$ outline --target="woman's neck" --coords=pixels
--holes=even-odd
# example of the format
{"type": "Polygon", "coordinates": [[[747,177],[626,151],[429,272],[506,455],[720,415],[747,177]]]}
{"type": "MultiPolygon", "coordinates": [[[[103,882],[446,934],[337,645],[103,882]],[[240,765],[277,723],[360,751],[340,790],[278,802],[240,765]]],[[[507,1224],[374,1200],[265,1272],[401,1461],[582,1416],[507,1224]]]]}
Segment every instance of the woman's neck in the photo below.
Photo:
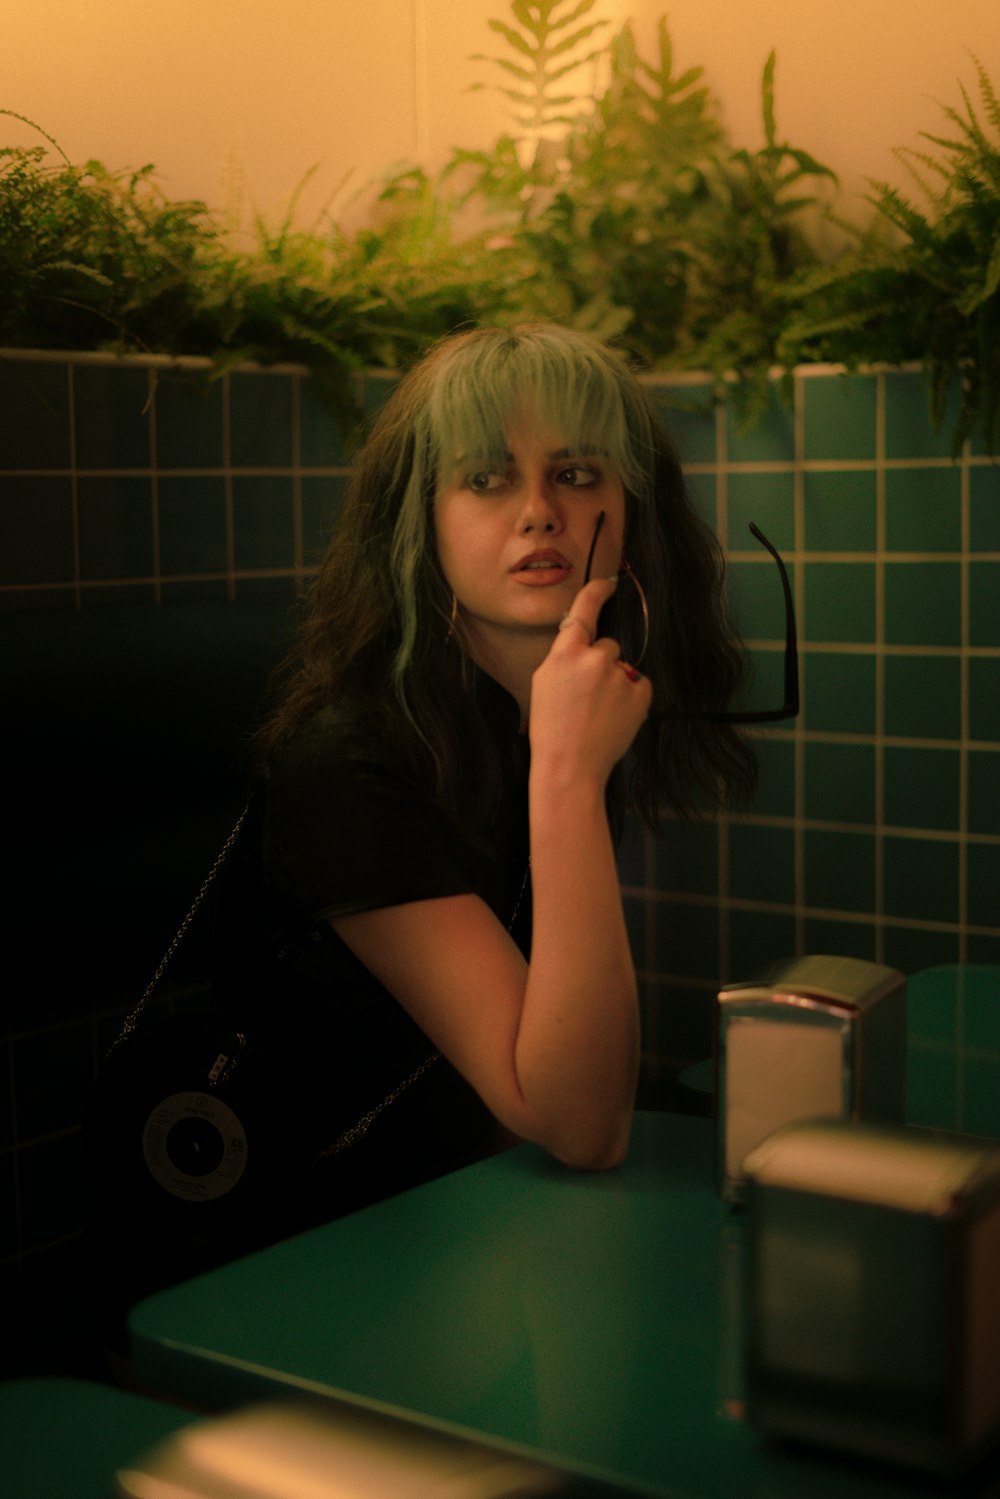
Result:
{"type": "Polygon", "coordinates": [[[544,632],[505,633],[501,640],[486,636],[484,632],[477,632],[476,637],[467,641],[466,647],[476,664],[510,693],[517,703],[520,711],[522,731],[526,730],[528,723],[532,676],[551,648],[553,636],[551,629],[544,632]]]}

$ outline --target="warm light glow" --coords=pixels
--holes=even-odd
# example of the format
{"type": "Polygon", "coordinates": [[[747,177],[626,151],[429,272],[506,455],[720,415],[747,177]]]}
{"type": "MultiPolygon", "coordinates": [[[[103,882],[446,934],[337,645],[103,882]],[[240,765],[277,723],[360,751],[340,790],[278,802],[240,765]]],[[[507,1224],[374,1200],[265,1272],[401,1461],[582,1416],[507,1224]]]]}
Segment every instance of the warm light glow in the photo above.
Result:
{"type": "Polygon", "coordinates": [[[924,148],[920,131],[948,133],[939,104],[962,107],[959,82],[976,95],[975,55],[996,84],[1000,81],[1000,19],[996,0],[963,0],[955,6],[928,0],[750,0],[632,0],[640,41],[649,44],[658,15],[668,16],[678,70],[703,65],[707,83],[722,106],[723,119],[733,143],[755,149],[763,145],[759,82],[770,50],[777,49],[776,96],[778,136],[836,170],[842,187],[839,205],[847,217],[867,218],[868,179],[891,182],[909,195],[919,191],[892,151],[898,147],[924,148]]]}
{"type": "MultiPolygon", "coordinates": [[[[346,176],[345,196],[394,163],[419,159],[439,167],[453,146],[487,146],[510,124],[505,102],[495,90],[467,91],[474,80],[496,81],[497,71],[470,61],[471,54],[505,51],[486,19],[509,16],[508,0],[299,0],[285,9],[265,0],[156,0],[124,6],[117,0],[92,0],[85,8],[57,0],[6,6],[0,64],[0,103],[42,125],[76,162],[95,156],[114,169],[154,162],[171,197],[201,197],[218,210],[233,202],[277,217],[309,168],[318,167],[301,200],[300,221],[310,226],[346,176]]],[[[631,13],[647,51],[659,15],[667,15],[679,67],[703,66],[736,145],[760,145],[759,81],[767,53],[777,47],[778,129],[842,174],[845,206],[860,204],[867,176],[910,185],[891,148],[920,145],[919,131],[941,129],[939,102],[961,105],[958,80],[975,90],[974,53],[995,81],[1000,77],[1000,39],[996,0],[963,0],[957,7],[930,0],[845,0],[829,6],[795,0],[600,0],[589,19],[606,18],[615,26],[631,13]]],[[[41,138],[17,122],[3,119],[2,144],[38,144],[41,138]]]]}
{"type": "Polygon", "coordinates": [[[331,1404],[320,1407],[263,1405],[187,1428],[170,1438],[133,1469],[119,1475],[120,1487],[134,1499],[191,1499],[210,1493],[252,1496],[256,1499],[417,1499],[429,1493],[450,1493],[457,1499],[499,1499],[516,1492],[556,1496],[566,1485],[560,1471],[406,1421],[331,1404]]]}

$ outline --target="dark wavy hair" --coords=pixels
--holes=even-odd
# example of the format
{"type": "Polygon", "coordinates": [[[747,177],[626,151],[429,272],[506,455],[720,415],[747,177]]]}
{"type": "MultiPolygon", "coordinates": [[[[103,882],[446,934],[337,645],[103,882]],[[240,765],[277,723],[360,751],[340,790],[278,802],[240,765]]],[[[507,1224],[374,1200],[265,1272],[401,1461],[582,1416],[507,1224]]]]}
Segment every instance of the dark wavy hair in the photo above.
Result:
{"type": "MultiPolygon", "coordinates": [[[[645,391],[624,356],[590,335],[545,323],[505,329],[479,328],[444,339],[404,376],[381,409],[359,454],[344,507],[312,591],[296,647],[285,666],[279,706],[255,737],[255,765],[261,770],[285,739],[323,708],[382,737],[463,826],[482,824],[497,803],[503,770],[476,705],[477,672],[450,623],[452,596],[437,559],[433,512],[439,473],[461,451],[499,460],[507,449],[506,430],[527,397],[541,421],[562,431],[569,446],[604,452],[621,477],[626,495],[625,557],[648,599],[651,626],[642,668],[652,681],[655,708],[693,713],[725,709],[741,680],[745,656],[727,621],[721,547],[689,503],[678,459],[645,391]]],[[[613,812],[632,811],[657,831],[665,813],[687,817],[741,802],[754,787],[755,761],[750,745],[736,727],[683,716],[667,720],[655,716],[642,727],[626,764],[613,775],[608,798],[613,812]]],[[[645,631],[638,593],[624,576],[600,623],[634,660],[645,631]]]]}

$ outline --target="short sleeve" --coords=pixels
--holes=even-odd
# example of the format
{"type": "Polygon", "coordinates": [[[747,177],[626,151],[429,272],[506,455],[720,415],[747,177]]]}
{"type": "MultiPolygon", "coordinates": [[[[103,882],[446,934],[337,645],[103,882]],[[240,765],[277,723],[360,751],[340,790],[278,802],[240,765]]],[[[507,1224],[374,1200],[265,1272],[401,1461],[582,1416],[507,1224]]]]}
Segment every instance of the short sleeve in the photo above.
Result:
{"type": "Polygon", "coordinates": [[[264,808],[263,847],[265,881],[273,898],[288,912],[314,920],[418,900],[468,893],[474,889],[468,849],[452,825],[410,779],[369,746],[328,726],[313,726],[298,737],[272,765],[264,808]]]}

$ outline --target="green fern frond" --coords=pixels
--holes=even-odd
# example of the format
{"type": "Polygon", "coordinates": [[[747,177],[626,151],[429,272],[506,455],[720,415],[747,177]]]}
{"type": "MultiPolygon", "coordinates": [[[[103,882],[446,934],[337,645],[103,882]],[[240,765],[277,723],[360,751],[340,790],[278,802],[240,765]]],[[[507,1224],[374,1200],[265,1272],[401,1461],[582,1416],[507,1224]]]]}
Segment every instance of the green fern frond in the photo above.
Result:
{"type": "Polygon", "coordinates": [[[773,149],[776,143],[776,128],[774,94],[774,77],[776,62],[776,54],[773,49],[766,60],[762,81],[762,110],[766,144],[773,149]]]}
{"type": "Polygon", "coordinates": [[[61,259],[56,259],[47,263],[46,268],[47,272],[67,272],[74,276],[81,276],[106,289],[113,285],[112,278],[95,267],[76,261],[61,259]]]}
{"type": "Polygon", "coordinates": [[[580,28],[548,49],[548,56],[552,58],[560,56],[575,48],[588,39],[604,26],[608,24],[605,20],[580,28]]]}
{"type": "Polygon", "coordinates": [[[69,158],[58,141],[33,120],[28,117],[13,110],[5,108],[0,108],[0,115],[17,120],[38,132],[59,154],[68,167],[72,165],[69,158]]]}
{"type": "MultiPolygon", "coordinates": [[[[487,23],[490,29],[504,38],[511,47],[534,61],[543,44],[538,40],[534,46],[514,28],[504,22],[494,18],[489,19],[487,23]]],[[[494,59],[482,58],[481,60],[496,60],[494,59]]]]}
{"type": "Polygon", "coordinates": [[[966,144],[970,142],[981,151],[989,151],[990,145],[973,106],[968,91],[964,85],[960,83],[959,88],[966,110],[965,117],[961,116],[955,108],[950,106],[945,109],[945,115],[955,123],[966,138],[966,144]]]}
{"type": "Polygon", "coordinates": [[[996,130],[1000,133],[1000,100],[984,68],[976,57],[972,54],[972,59],[977,71],[980,95],[984,111],[996,130]]]}
{"type": "Polygon", "coordinates": [[[997,295],[1000,288],[1000,237],[995,244],[981,280],[975,282],[963,293],[957,295],[955,301],[956,308],[963,317],[971,317],[997,295]]]}
{"type": "MultiPolygon", "coordinates": [[[[896,148],[893,153],[930,202],[937,203],[943,196],[943,189],[951,181],[951,172],[947,166],[928,153],[909,148],[896,148]],[[918,169],[918,164],[938,176],[943,186],[935,187],[918,169]]],[[[943,141],[924,132],[922,137],[933,144],[944,145],[943,141]]]]}
{"type": "MultiPolygon", "coordinates": [[[[524,91],[516,97],[516,122],[527,130],[543,130],[568,123],[569,118],[563,107],[584,104],[581,96],[553,95],[553,89],[563,78],[603,56],[604,47],[587,47],[587,43],[609,24],[607,20],[586,21],[597,0],[577,0],[566,9],[566,0],[511,0],[511,12],[515,24],[498,18],[489,19],[488,26],[516,55],[515,59],[475,54],[474,60],[489,63],[518,78],[524,84],[524,91]]],[[[511,93],[500,88],[499,93],[509,98],[511,93]]]]}
{"type": "Polygon", "coordinates": [[[926,239],[930,233],[930,222],[894,187],[886,183],[872,180],[870,184],[874,193],[869,195],[869,199],[884,218],[904,231],[915,240],[926,239]]]}
{"type": "Polygon", "coordinates": [[[983,301],[994,296],[1000,291],[1000,235],[998,237],[986,269],[983,292],[983,301]]]}
{"type": "Polygon", "coordinates": [[[789,183],[802,176],[825,177],[834,182],[838,180],[836,172],[831,168],[820,162],[808,152],[785,145],[775,148],[785,158],[795,163],[795,168],[786,176],[789,183]]]}
{"type": "MultiPolygon", "coordinates": [[[[603,48],[595,48],[569,63],[557,68],[550,69],[547,76],[547,87],[563,77],[574,72],[581,67],[596,61],[604,56],[605,52],[603,48]]],[[[573,95],[574,102],[579,100],[579,95],[573,95]]]]}
{"type": "MultiPolygon", "coordinates": [[[[593,10],[596,0],[577,0],[573,8],[556,23],[560,26],[572,25],[579,19],[593,10]]],[[[566,3],[566,0],[533,0],[539,11],[544,13],[546,18],[562,4],[566,3]]]]}
{"type": "MultiPolygon", "coordinates": [[[[534,69],[526,68],[515,63],[509,59],[488,57],[484,54],[474,54],[471,60],[492,62],[506,72],[530,82],[534,80],[536,75],[534,69]]],[[[468,86],[468,91],[479,91],[491,86],[481,82],[474,82],[468,86]]]]}

